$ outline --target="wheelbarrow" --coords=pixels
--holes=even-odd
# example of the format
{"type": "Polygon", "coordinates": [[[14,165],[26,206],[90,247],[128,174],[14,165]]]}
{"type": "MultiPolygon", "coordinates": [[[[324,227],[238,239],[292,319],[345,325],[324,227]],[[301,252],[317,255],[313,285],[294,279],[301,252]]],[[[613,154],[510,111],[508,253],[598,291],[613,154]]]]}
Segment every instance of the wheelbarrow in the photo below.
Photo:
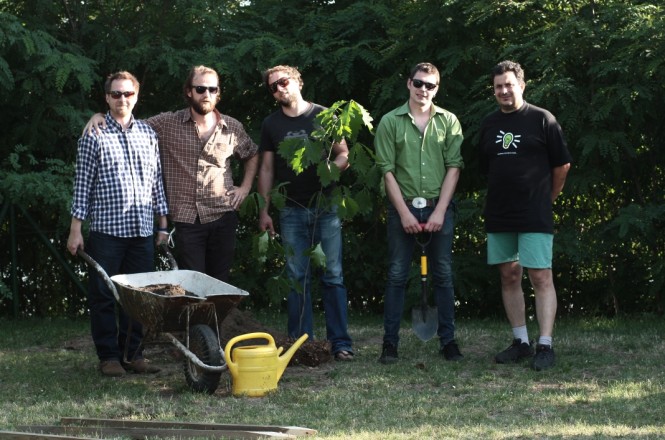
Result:
{"type": "Polygon", "coordinates": [[[184,354],[183,369],[188,387],[197,392],[214,393],[219,384],[222,372],[228,369],[220,342],[220,325],[228,313],[249,293],[238,288],[197,271],[179,270],[168,248],[164,247],[173,270],[131,274],[122,274],[109,277],[103,268],[80,248],[77,253],[99,274],[129,316],[143,325],[145,333],[163,337],[184,354]],[[168,295],[157,293],[146,288],[155,285],[177,286],[184,290],[184,294],[168,295]],[[175,332],[185,336],[174,337],[175,332]]]}

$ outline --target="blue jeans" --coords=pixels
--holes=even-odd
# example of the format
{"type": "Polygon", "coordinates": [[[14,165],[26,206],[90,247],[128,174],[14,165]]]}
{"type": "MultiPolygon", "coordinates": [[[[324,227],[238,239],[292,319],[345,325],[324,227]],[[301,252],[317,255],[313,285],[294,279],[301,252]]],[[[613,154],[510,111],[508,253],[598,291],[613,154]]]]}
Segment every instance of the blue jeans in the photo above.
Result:
{"type": "MultiPolygon", "coordinates": [[[[90,309],[91,331],[97,354],[100,361],[114,360],[123,361],[127,352],[126,360],[130,361],[142,358],[141,345],[143,334],[142,324],[129,318],[115,298],[113,294],[97,271],[89,267],[88,305],[90,309]],[[131,322],[131,334],[127,334],[131,322]]],[[[141,273],[154,271],[154,250],[153,237],[120,238],[97,232],[91,231],[86,247],[87,253],[102,267],[109,277],[119,274],[141,273]]]]}
{"type": "MultiPolygon", "coordinates": [[[[384,342],[398,346],[400,324],[402,319],[407,283],[416,245],[416,235],[405,233],[399,215],[393,206],[389,203],[387,211],[388,255],[388,269],[384,303],[384,342]]],[[[429,268],[428,273],[432,273],[434,298],[438,311],[438,327],[437,332],[441,347],[454,340],[454,292],[452,268],[452,247],[455,209],[453,201],[447,209],[442,230],[431,234],[431,240],[426,247],[429,268]]],[[[424,224],[433,211],[433,207],[419,208],[408,207],[415,217],[424,224]]],[[[424,233],[424,236],[417,238],[424,243],[429,237],[429,233],[424,233]]]]}
{"type": "Polygon", "coordinates": [[[342,259],[342,244],[341,223],[335,209],[327,210],[293,207],[285,207],[280,210],[280,227],[283,243],[286,250],[286,266],[288,279],[298,288],[292,287],[287,297],[288,323],[288,335],[292,338],[297,338],[306,333],[313,338],[313,324],[311,290],[311,278],[312,270],[310,258],[305,252],[320,242],[326,261],[326,267],[320,278],[323,303],[325,314],[327,338],[331,344],[333,354],[343,350],[351,351],[352,342],[347,330],[347,291],[343,282],[342,259]]]}

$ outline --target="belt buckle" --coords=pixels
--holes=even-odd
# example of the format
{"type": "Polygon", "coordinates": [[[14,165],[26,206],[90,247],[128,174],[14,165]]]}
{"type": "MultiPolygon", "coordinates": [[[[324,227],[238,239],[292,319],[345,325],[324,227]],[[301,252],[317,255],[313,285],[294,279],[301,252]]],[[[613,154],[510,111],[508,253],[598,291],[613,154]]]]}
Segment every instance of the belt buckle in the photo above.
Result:
{"type": "Polygon", "coordinates": [[[412,200],[412,205],[414,208],[421,209],[426,207],[427,205],[427,201],[425,198],[421,197],[417,197],[412,200]]]}

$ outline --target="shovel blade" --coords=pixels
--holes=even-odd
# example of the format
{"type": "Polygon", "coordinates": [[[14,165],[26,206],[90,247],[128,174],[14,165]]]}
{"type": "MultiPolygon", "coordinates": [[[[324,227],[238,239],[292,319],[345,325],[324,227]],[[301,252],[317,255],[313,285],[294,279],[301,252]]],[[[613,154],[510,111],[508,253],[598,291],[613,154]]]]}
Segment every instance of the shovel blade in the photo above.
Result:
{"type": "Polygon", "coordinates": [[[436,307],[424,306],[417,306],[412,309],[412,327],[414,332],[419,339],[425,342],[431,339],[436,335],[438,327],[438,312],[436,307]]]}

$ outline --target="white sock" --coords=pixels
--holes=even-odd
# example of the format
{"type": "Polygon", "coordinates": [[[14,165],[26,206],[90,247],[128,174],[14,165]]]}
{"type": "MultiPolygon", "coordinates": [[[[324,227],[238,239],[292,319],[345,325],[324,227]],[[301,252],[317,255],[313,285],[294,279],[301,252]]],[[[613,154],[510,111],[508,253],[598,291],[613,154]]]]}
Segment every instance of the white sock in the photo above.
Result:
{"type": "Polygon", "coordinates": [[[528,334],[526,325],[523,325],[523,326],[512,328],[513,334],[515,339],[520,339],[522,343],[526,343],[529,344],[528,334]]]}
{"type": "Polygon", "coordinates": [[[538,344],[550,346],[551,348],[552,344],[552,337],[550,336],[539,336],[538,344]]]}

